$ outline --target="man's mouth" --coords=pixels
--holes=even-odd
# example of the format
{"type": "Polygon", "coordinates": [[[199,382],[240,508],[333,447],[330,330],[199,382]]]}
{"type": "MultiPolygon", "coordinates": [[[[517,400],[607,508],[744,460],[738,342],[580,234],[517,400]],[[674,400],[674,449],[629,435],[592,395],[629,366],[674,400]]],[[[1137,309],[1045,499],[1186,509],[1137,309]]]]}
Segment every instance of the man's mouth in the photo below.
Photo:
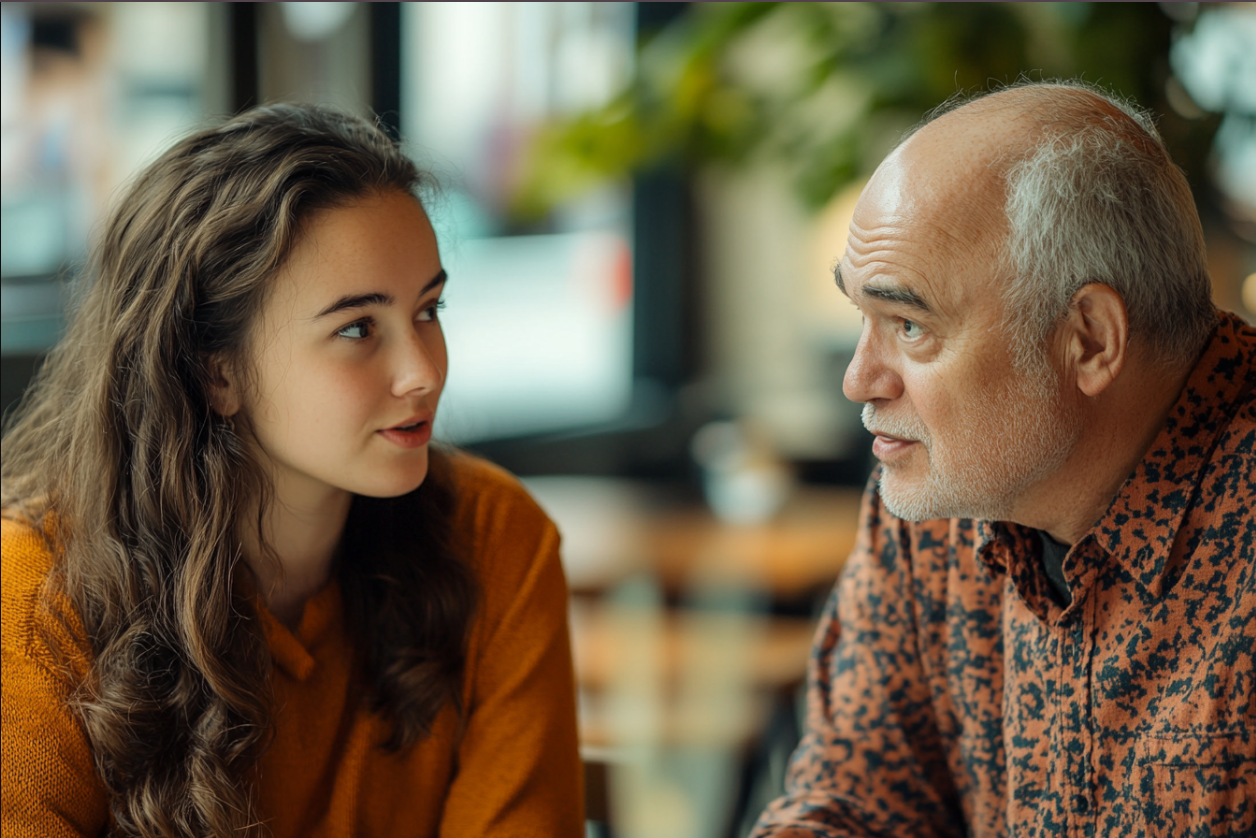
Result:
{"type": "Polygon", "coordinates": [[[873,432],[875,436],[872,448],[874,455],[884,463],[897,458],[915,445],[919,441],[915,440],[902,438],[882,433],[873,432]]]}
{"type": "Polygon", "coordinates": [[[901,441],[920,441],[926,434],[921,423],[909,414],[895,416],[887,414],[870,403],[865,403],[861,413],[861,421],[865,429],[871,434],[901,441]],[[887,430],[890,426],[913,436],[909,436],[893,433],[887,430]]]}

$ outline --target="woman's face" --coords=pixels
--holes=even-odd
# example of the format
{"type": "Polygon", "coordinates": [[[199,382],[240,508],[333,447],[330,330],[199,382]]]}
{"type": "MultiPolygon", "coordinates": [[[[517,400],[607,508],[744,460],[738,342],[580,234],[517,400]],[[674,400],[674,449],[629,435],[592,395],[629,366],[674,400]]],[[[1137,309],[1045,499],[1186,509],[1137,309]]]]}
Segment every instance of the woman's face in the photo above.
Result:
{"type": "Polygon", "coordinates": [[[407,193],[391,192],[311,216],[257,321],[250,338],[254,382],[237,401],[263,461],[270,465],[279,503],[311,508],[345,492],[378,497],[399,496],[418,487],[427,475],[428,444],[447,369],[446,349],[437,311],[445,279],[433,230],[418,202],[407,193]]]}

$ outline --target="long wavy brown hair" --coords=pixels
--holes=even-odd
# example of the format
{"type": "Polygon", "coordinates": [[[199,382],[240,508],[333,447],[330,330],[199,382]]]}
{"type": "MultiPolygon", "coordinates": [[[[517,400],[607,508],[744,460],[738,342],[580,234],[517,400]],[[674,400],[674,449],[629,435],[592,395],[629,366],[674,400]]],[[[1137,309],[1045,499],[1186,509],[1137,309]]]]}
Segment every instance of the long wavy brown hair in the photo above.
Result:
{"type": "MultiPolygon", "coordinates": [[[[2,490],[4,513],[42,529],[56,557],[43,602],[68,601],[81,621],[94,654],[89,679],[71,686],[69,702],[87,730],[118,834],[137,836],[261,836],[249,778],[271,730],[270,661],[236,534],[242,516],[265,513],[272,489],[236,430],[210,407],[211,358],[247,373],[250,328],[310,214],[390,190],[426,195],[428,180],[375,125],[337,111],[311,106],[276,105],[256,109],[181,141],[140,174],[113,212],[98,242],[65,338],[52,351],[3,435],[2,490]]],[[[452,550],[447,536],[452,500],[447,457],[434,450],[428,477],[417,491],[394,499],[354,498],[336,566],[365,676],[363,700],[393,723],[386,749],[403,749],[421,739],[446,703],[458,705],[467,634],[479,594],[471,570],[452,550]]]]}

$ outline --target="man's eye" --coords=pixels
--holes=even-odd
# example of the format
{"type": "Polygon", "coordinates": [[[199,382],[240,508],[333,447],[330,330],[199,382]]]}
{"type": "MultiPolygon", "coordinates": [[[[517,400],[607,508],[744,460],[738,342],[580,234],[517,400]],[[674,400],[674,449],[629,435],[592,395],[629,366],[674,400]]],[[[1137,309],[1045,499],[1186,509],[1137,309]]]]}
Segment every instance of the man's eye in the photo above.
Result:
{"type": "Polygon", "coordinates": [[[370,323],[364,319],[350,324],[342,328],[336,334],[341,337],[354,340],[364,339],[370,335],[370,323]]]}
{"type": "Polygon", "coordinates": [[[913,321],[907,320],[902,320],[902,326],[903,332],[907,338],[916,338],[923,335],[923,328],[918,324],[913,321]]]}
{"type": "Polygon", "coordinates": [[[442,299],[435,302],[435,303],[425,308],[420,312],[419,319],[422,322],[430,322],[437,321],[439,311],[445,308],[446,302],[442,299]]]}

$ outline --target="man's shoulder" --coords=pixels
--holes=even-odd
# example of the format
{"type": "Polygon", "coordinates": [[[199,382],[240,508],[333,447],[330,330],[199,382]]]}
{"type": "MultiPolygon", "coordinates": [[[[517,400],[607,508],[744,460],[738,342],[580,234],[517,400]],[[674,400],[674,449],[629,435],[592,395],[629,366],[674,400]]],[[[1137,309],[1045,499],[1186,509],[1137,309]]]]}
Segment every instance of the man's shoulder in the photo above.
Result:
{"type": "MultiPolygon", "coordinates": [[[[1231,419],[1220,431],[1213,460],[1233,458],[1237,461],[1246,461],[1249,470],[1256,459],[1256,389],[1250,388],[1236,402],[1231,419]]],[[[1256,492],[1256,481],[1249,479],[1247,487],[1249,491],[1256,492]]]]}
{"type": "Polygon", "coordinates": [[[1208,534],[1204,538],[1209,552],[1218,555],[1251,556],[1256,535],[1256,392],[1249,389],[1228,422],[1217,433],[1215,446],[1197,478],[1196,495],[1190,505],[1186,522],[1190,530],[1208,534]]]}
{"type": "Polygon", "coordinates": [[[1256,329],[1234,315],[1223,315],[1222,323],[1179,399],[1180,409],[1174,433],[1169,438],[1171,444],[1152,448],[1147,457],[1159,459],[1157,474],[1183,481],[1178,491],[1161,492],[1163,503],[1170,506],[1186,504],[1185,491],[1187,482],[1197,486],[1191,506],[1192,517],[1239,514],[1250,519],[1256,499],[1256,329]],[[1194,475],[1182,467],[1194,463],[1194,475]]]}
{"type": "Polygon", "coordinates": [[[1108,552],[1125,557],[1127,564],[1164,563],[1171,545],[1182,540],[1178,534],[1183,525],[1208,528],[1239,506],[1248,510],[1254,505],[1253,452],[1256,447],[1256,410],[1253,387],[1256,376],[1256,330],[1232,314],[1220,314],[1218,327],[1189,375],[1156,438],[1097,526],[1100,543],[1108,552]]]}
{"type": "Polygon", "coordinates": [[[1216,452],[1220,455],[1243,454],[1250,456],[1253,451],[1253,436],[1256,432],[1256,329],[1238,316],[1226,313],[1221,315],[1220,324],[1187,381],[1179,401],[1184,416],[1189,416],[1194,422],[1185,422],[1184,433],[1193,425],[1199,425],[1202,432],[1218,432],[1216,452]]]}

